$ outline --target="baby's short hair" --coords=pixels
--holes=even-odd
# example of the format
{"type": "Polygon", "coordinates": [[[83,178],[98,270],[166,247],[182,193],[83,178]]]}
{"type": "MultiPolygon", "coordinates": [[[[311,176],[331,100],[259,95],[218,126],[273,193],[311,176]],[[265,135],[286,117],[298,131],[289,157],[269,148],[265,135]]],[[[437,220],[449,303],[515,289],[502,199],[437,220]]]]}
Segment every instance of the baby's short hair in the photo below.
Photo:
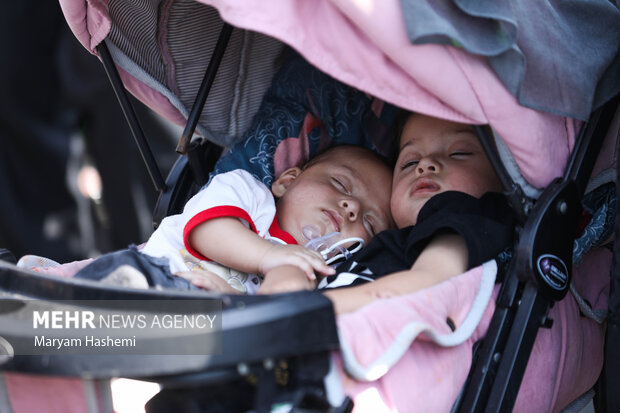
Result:
{"type": "MultiPolygon", "coordinates": [[[[416,112],[404,109],[400,109],[396,114],[393,121],[389,134],[388,134],[392,140],[392,145],[390,149],[390,160],[394,159],[392,164],[396,163],[400,149],[400,142],[404,127],[408,120],[411,116],[416,114],[416,112]]],[[[481,125],[492,138],[493,134],[492,129],[489,124],[481,125]]],[[[471,126],[474,127],[473,123],[471,126]]]]}
{"type": "Polygon", "coordinates": [[[301,169],[305,170],[321,162],[325,158],[330,155],[333,151],[337,150],[341,150],[343,148],[350,148],[363,151],[374,157],[381,162],[391,169],[393,165],[389,160],[380,154],[366,147],[358,145],[344,144],[339,144],[341,145],[336,145],[326,148],[309,160],[303,165],[301,169]]]}
{"type": "Polygon", "coordinates": [[[404,109],[400,109],[396,114],[393,121],[388,134],[391,140],[390,153],[390,160],[393,160],[394,165],[396,161],[400,150],[400,141],[403,130],[406,123],[410,116],[416,113],[409,110],[404,109]]]}

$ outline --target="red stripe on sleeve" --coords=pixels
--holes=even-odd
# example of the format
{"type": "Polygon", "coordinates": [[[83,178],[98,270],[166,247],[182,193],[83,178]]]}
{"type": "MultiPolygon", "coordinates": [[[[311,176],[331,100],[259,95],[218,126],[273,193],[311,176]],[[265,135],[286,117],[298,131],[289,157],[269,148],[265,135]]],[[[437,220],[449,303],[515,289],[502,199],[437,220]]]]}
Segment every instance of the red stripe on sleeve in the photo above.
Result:
{"type": "Polygon", "coordinates": [[[235,206],[225,206],[218,206],[202,211],[191,218],[185,226],[183,230],[183,239],[185,247],[190,254],[199,259],[205,260],[209,260],[208,258],[203,256],[198,252],[192,248],[189,242],[189,235],[193,229],[202,223],[215,218],[228,217],[233,217],[241,219],[245,221],[249,224],[251,230],[257,233],[256,227],[248,213],[244,210],[235,206]]]}

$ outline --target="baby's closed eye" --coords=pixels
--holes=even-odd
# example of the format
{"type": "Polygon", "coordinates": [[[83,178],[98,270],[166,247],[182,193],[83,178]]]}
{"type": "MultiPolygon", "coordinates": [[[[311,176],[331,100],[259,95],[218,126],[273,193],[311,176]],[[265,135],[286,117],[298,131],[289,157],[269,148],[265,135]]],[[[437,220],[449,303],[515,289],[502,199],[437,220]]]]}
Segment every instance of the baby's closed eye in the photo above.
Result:
{"type": "Polygon", "coordinates": [[[470,151],[454,151],[450,153],[451,158],[452,157],[466,157],[474,154],[470,151]]]}
{"type": "Polygon", "coordinates": [[[400,169],[403,170],[407,169],[408,168],[416,166],[419,162],[419,160],[415,159],[411,159],[402,163],[400,169]]]}

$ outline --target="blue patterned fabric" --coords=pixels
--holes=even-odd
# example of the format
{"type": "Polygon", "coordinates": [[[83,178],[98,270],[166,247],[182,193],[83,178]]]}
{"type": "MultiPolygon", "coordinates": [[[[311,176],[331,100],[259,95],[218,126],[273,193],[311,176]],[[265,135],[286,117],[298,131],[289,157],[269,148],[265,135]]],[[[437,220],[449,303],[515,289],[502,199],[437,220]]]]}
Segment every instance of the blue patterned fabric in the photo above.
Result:
{"type": "Polygon", "coordinates": [[[573,261],[576,265],[581,262],[583,255],[592,249],[600,245],[612,235],[614,227],[616,208],[616,195],[614,183],[609,183],[598,188],[585,196],[583,202],[584,208],[592,217],[585,228],[581,236],[575,240],[573,251],[573,261]]]}
{"type": "MultiPolygon", "coordinates": [[[[308,159],[330,145],[351,144],[366,146],[387,157],[392,143],[387,139],[388,127],[396,111],[395,107],[375,100],[370,96],[333,79],[312,66],[297,54],[287,60],[275,76],[248,131],[240,142],[236,144],[217,162],[213,175],[235,169],[244,168],[269,187],[274,177],[274,160],[280,144],[287,140],[285,150],[292,151],[307,152],[308,159]],[[380,113],[375,115],[378,106],[380,113]]],[[[302,164],[304,159],[298,159],[302,164]]]]}

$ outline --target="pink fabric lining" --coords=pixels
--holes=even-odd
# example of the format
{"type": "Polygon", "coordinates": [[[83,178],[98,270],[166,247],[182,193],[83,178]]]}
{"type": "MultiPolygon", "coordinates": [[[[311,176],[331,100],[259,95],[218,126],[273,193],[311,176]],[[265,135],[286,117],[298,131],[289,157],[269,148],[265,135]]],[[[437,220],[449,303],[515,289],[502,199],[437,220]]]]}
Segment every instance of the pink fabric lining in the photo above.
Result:
{"type": "Polygon", "coordinates": [[[121,68],[117,66],[121,78],[126,88],[138,99],[143,102],[148,103],[149,107],[157,113],[177,125],[185,125],[186,119],[184,115],[174,106],[170,103],[169,99],[157,91],[139,81],[130,74],[121,68]]]}
{"type": "MultiPolygon", "coordinates": [[[[454,347],[440,347],[423,335],[418,336],[407,352],[387,374],[375,382],[365,383],[357,382],[341,374],[345,392],[355,400],[355,412],[425,411],[432,412],[449,411],[467,375],[471,361],[471,349],[474,341],[479,338],[479,330],[462,345],[454,347]]],[[[341,340],[347,342],[363,365],[369,365],[391,345],[396,335],[403,326],[413,321],[422,321],[443,334],[451,332],[445,318],[451,317],[457,326],[463,321],[479,284],[482,271],[480,267],[435,286],[412,294],[379,301],[367,306],[356,312],[338,317],[338,324],[341,340]]],[[[488,307],[478,329],[487,329],[492,310],[488,307]]]]}
{"type": "Polygon", "coordinates": [[[76,37],[85,48],[95,55],[95,47],[104,40],[110,31],[111,23],[106,0],[86,0],[82,2],[67,0],[59,0],[61,8],[69,26],[76,37]]]}
{"type": "MultiPolygon", "coordinates": [[[[496,286],[493,297],[473,335],[464,344],[454,347],[440,347],[423,335],[418,336],[406,353],[390,371],[378,380],[371,382],[355,381],[344,373],[340,353],[334,353],[334,359],[339,368],[345,393],[351,396],[356,403],[355,412],[427,411],[432,412],[450,411],[470,368],[473,343],[485,335],[495,308],[496,286]]],[[[514,408],[514,412],[531,412],[535,411],[558,412],[592,387],[601,371],[605,327],[581,316],[575,301],[570,293],[565,299],[555,305],[549,315],[554,321],[553,329],[540,329],[525,374],[514,408]]],[[[389,347],[402,326],[413,321],[423,321],[441,332],[449,332],[445,319],[449,316],[459,326],[478,287],[481,272],[480,267],[435,286],[412,294],[375,302],[354,313],[338,317],[338,325],[342,342],[352,349],[363,365],[369,365],[389,347]]],[[[611,252],[602,248],[591,252],[575,270],[574,281],[579,292],[597,309],[607,309],[611,252]]]]}
{"type": "Polygon", "coordinates": [[[84,393],[82,379],[58,377],[47,377],[32,375],[12,373],[5,373],[4,377],[13,413],[31,413],[35,412],[56,413],[83,413],[89,410],[89,404],[84,393]]]}
{"type": "MultiPolygon", "coordinates": [[[[111,22],[106,0],[87,0],[83,1],[67,0],[59,0],[65,18],[73,33],[83,46],[93,54],[97,55],[95,48],[110,34],[111,22]]],[[[167,97],[141,82],[125,71],[117,66],[124,85],[133,95],[163,117],[178,125],[184,125],[187,119],[172,105],[167,97]]]]}

